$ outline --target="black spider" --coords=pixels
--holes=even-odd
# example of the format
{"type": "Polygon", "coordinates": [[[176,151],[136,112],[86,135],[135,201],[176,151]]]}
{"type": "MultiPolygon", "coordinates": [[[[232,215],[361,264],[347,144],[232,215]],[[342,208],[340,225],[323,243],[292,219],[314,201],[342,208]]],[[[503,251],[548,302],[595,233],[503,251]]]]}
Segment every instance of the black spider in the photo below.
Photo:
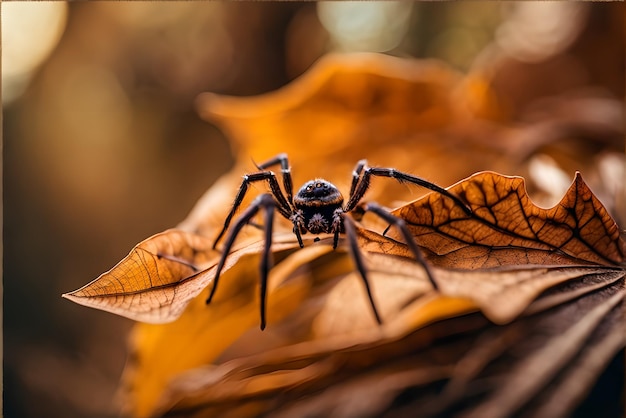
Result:
{"type": "Polygon", "coordinates": [[[434,288],[438,288],[432,272],[407,227],[404,220],[393,215],[374,202],[359,205],[370,184],[371,176],[390,177],[402,182],[412,183],[439,193],[451,199],[470,215],[471,209],[455,195],[440,187],[421,178],[389,168],[367,167],[366,160],[360,160],[354,168],[348,202],[343,206],[344,199],[338,188],[324,179],[317,179],[306,182],[293,197],[291,174],[286,153],[279,155],[257,166],[260,171],[245,175],[231,210],[225,220],[224,225],[213,245],[214,249],[227,229],[234,215],[244,198],[250,184],[255,182],[266,181],[269,185],[271,192],[259,195],[235,222],[226,240],[213,282],[213,286],[206,303],[210,303],[216,291],[220,275],[230,250],[239,232],[262,207],[265,212],[264,228],[265,244],[260,263],[260,303],[261,329],[265,329],[266,294],[267,278],[270,265],[270,250],[272,242],[272,229],[275,210],[293,223],[293,231],[297,238],[300,247],[304,247],[301,235],[308,232],[315,234],[329,233],[334,234],[333,248],[337,247],[339,234],[345,233],[349,244],[349,250],[365,286],[374,315],[378,323],[382,322],[376,307],[367,278],[367,274],[358,245],[353,218],[344,215],[358,208],[363,212],[372,212],[399,229],[411,252],[424,268],[434,288]],[[283,186],[286,196],[282,192],[275,173],[266,169],[279,163],[281,167],[283,186]]]}

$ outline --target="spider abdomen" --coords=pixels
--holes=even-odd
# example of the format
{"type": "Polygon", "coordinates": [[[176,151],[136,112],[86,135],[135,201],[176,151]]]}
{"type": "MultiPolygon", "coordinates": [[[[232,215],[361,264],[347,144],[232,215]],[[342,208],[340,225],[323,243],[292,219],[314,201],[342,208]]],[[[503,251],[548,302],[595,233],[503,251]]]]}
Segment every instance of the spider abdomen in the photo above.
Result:
{"type": "Polygon", "coordinates": [[[308,231],[309,231],[313,234],[330,233],[330,224],[327,217],[326,217],[320,213],[314,213],[312,216],[308,217],[305,216],[306,227],[308,231]]]}

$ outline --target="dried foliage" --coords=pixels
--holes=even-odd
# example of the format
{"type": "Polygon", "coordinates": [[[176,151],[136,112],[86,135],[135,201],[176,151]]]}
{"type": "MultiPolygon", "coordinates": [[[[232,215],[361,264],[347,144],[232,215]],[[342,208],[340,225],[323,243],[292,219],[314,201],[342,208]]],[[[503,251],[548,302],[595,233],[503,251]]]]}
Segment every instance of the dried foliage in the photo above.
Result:
{"type": "Polygon", "coordinates": [[[249,226],[230,255],[215,299],[208,307],[205,303],[220,253],[210,249],[244,173],[251,170],[250,157],[260,161],[282,151],[289,154],[296,184],[324,175],[345,191],[353,164],[360,158],[412,172],[449,184],[482,169],[504,171],[524,165],[524,158],[503,149],[519,149],[519,131],[501,122],[495,92],[474,95],[477,78],[464,78],[440,64],[364,54],[326,58],[301,79],[279,91],[255,98],[241,99],[204,94],[199,101],[202,115],[216,121],[233,140],[239,164],[211,188],[180,227],[154,236],[137,245],[117,266],[81,289],[64,295],[73,301],[153,324],[136,324],[123,388],[127,412],[135,416],[408,416],[432,416],[459,413],[469,416],[563,416],[577,408],[607,365],[625,343],[620,321],[624,294],[624,245],[615,222],[578,173],[568,191],[551,210],[536,206],[528,195],[522,178],[481,171],[448,188],[471,206],[472,216],[434,192],[415,200],[414,188],[377,178],[365,198],[398,207],[392,212],[405,220],[433,268],[440,290],[434,291],[419,263],[415,262],[394,230],[367,215],[360,219],[357,230],[384,325],[375,324],[364,290],[343,242],[333,252],[329,236],[316,243],[310,236],[300,250],[287,221],[277,226],[272,249],[275,263],[269,278],[267,331],[258,331],[258,257],[263,246],[259,229],[249,226]],[[485,147],[485,134],[500,145],[485,147]]]}

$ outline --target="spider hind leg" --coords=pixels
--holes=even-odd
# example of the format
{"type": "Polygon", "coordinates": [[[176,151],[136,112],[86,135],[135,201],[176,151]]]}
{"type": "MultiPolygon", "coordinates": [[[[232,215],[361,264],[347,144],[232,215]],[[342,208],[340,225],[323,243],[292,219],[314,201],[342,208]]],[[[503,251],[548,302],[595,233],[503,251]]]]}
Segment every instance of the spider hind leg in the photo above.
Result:
{"type": "Polygon", "coordinates": [[[364,264],[360,249],[358,245],[356,231],[353,223],[354,221],[348,217],[344,217],[344,227],[349,246],[350,253],[363,282],[373,313],[378,324],[382,324],[382,320],[376,306],[367,276],[367,270],[364,264]]]}
{"type": "Polygon", "coordinates": [[[403,237],[406,244],[415,257],[417,261],[421,264],[425,271],[430,282],[435,290],[439,288],[436,281],[435,281],[433,272],[428,261],[424,257],[422,252],[416,243],[404,220],[395,216],[388,212],[381,206],[373,202],[369,202],[362,206],[365,212],[372,212],[390,224],[385,230],[385,234],[391,226],[395,226],[399,230],[403,237]]]}

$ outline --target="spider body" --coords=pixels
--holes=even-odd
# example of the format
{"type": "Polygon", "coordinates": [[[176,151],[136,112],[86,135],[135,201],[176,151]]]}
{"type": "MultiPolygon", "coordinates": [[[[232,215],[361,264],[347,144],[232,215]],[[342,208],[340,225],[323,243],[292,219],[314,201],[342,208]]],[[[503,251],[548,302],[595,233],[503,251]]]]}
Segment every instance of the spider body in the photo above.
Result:
{"type": "Polygon", "coordinates": [[[300,189],[293,199],[293,203],[295,211],[291,218],[292,223],[295,219],[294,226],[298,228],[301,235],[309,232],[316,235],[323,233],[334,233],[334,229],[338,228],[339,232],[343,232],[343,224],[341,220],[343,197],[339,190],[331,183],[322,179],[316,179],[307,182],[300,189]]]}
{"type": "Polygon", "coordinates": [[[291,174],[286,153],[279,155],[257,166],[260,171],[245,175],[231,210],[225,219],[224,226],[216,238],[213,247],[214,248],[228,229],[235,213],[241,204],[250,184],[256,182],[267,182],[271,193],[260,194],[234,223],[225,241],[223,251],[217,267],[211,291],[206,302],[210,303],[216,291],[219,278],[229,252],[239,232],[256,214],[260,209],[264,209],[265,215],[263,228],[265,233],[265,245],[261,256],[260,271],[260,302],[261,330],[266,327],[266,292],[268,271],[271,266],[271,253],[273,221],[275,210],[291,222],[300,247],[304,247],[301,235],[308,233],[316,235],[324,233],[333,234],[333,248],[337,247],[340,234],[345,234],[348,242],[348,248],[365,287],[375,319],[380,325],[382,321],[376,307],[367,278],[367,273],[358,244],[356,230],[350,213],[356,209],[361,213],[372,212],[399,230],[407,246],[416,259],[423,267],[432,285],[436,289],[437,285],[432,272],[403,219],[396,217],[374,202],[359,204],[369,187],[372,176],[393,178],[400,182],[407,182],[427,188],[451,199],[467,213],[471,215],[471,209],[455,195],[440,187],[421,178],[389,168],[367,167],[366,160],[360,160],[354,168],[348,201],[344,204],[344,199],[338,188],[328,181],[319,178],[306,182],[293,197],[291,174]],[[284,194],[279,184],[276,174],[266,168],[280,164],[284,194]]]}

